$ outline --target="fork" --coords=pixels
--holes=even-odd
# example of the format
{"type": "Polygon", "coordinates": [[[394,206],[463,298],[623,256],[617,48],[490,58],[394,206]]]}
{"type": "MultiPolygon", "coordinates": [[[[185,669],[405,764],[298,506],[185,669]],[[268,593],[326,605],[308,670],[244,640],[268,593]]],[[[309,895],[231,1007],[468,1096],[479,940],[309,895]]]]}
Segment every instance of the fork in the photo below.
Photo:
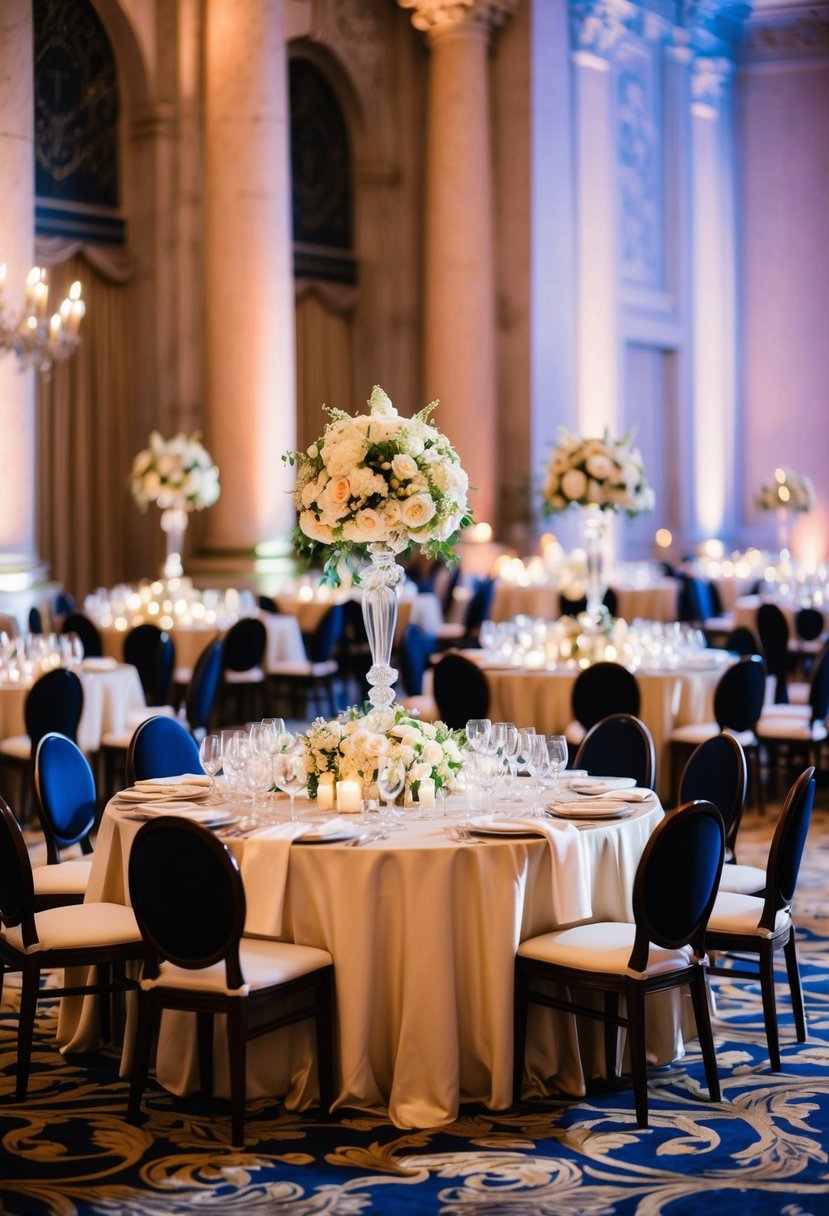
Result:
{"type": "Polygon", "coordinates": [[[445,833],[452,841],[464,844],[475,845],[485,843],[481,839],[473,835],[468,828],[460,826],[444,829],[445,833]]]}

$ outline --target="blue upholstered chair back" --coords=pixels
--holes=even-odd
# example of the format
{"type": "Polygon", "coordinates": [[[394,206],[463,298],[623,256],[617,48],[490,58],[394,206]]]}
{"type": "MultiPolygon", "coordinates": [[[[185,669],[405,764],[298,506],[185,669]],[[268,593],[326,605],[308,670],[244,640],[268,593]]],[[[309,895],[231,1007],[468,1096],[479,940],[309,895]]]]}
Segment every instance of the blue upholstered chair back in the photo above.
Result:
{"type": "Polygon", "coordinates": [[[402,683],[408,695],[417,696],[422,694],[424,676],[428,665],[429,658],[435,647],[435,640],[418,625],[410,623],[404,630],[401,641],[399,664],[402,683]]]}
{"type": "Polygon", "coordinates": [[[35,782],[47,844],[51,836],[57,850],[86,840],[95,823],[97,795],[94,774],[84,754],[73,740],[57,732],[50,732],[40,740],[35,755],[35,782]]]}
{"type": "Polygon", "coordinates": [[[816,787],[814,766],[810,766],[801,773],[788,792],[776,826],[769,853],[767,865],[766,902],[760,923],[769,929],[773,929],[777,912],[781,909],[789,907],[794,897],[801,862],[810,823],[816,787]]]}
{"type": "Polygon", "coordinates": [[[131,739],[127,757],[126,772],[127,783],[131,785],[136,781],[201,772],[198,746],[187,728],[175,718],[164,716],[155,716],[141,723],[136,729],[131,739]]]}
{"type": "Polygon", "coordinates": [[[586,730],[612,713],[624,713],[638,715],[640,710],[640,691],[635,675],[619,663],[601,660],[580,672],[575,681],[572,692],[572,709],[574,717],[586,730]]]}
{"type": "Polygon", "coordinates": [[[703,798],[717,807],[723,818],[727,847],[733,848],[736,831],[743,809],[747,792],[747,762],[742,746],[733,735],[722,733],[701,743],[688,760],[681,776],[678,797],[679,804],[703,798]]]}
{"type": "Polygon", "coordinates": [[[27,694],[25,706],[25,721],[33,756],[42,737],[53,730],[75,740],[84,702],[83,687],[77,674],[64,668],[55,668],[38,678],[27,694]]]}
{"type": "Polygon", "coordinates": [[[766,690],[766,664],[760,656],[752,655],[743,657],[723,673],[717,685],[714,696],[714,713],[716,721],[721,730],[729,729],[738,732],[754,730],[763,708],[766,690]]]}
{"type": "Polygon", "coordinates": [[[637,716],[626,714],[612,714],[596,723],[585,736],[576,754],[574,768],[585,769],[590,775],[605,776],[626,776],[634,779],[638,786],[654,789],[656,777],[656,759],[653,739],[646,725],[637,716]]]}
{"type": "Polygon", "coordinates": [[[185,699],[185,708],[188,724],[193,735],[197,735],[207,729],[222,674],[223,654],[223,639],[216,638],[206,646],[197,659],[185,699]]]}

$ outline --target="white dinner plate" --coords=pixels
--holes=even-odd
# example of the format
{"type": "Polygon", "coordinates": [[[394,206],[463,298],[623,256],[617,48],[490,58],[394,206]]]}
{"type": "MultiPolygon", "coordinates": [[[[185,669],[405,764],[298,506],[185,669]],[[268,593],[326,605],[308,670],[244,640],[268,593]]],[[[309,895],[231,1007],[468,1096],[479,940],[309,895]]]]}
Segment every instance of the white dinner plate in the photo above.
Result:
{"type": "Polygon", "coordinates": [[[594,801],[589,804],[572,802],[550,803],[547,808],[549,814],[557,818],[577,820],[609,820],[623,818],[633,814],[638,807],[625,803],[604,800],[600,802],[594,801]]]}
{"type": "Polygon", "coordinates": [[[343,828],[335,832],[326,832],[321,828],[314,828],[297,838],[293,843],[310,844],[333,843],[351,839],[358,835],[358,829],[355,827],[350,829],[343,828]]]}
{"type": "Polygon", "coordinates": [[[486,835],[530,836],[543,833],[541,829],[536,833],[526,823],[519,820],[513,821],[495,816],[480,816],[468,820],[460,826],[465,826],[475,834],[486,835]]]}
{"type": "Polygon", "coordinates": [[[595,795],[613,791],[633,788],[637,785],[635,779],[628,777],[618,777],[588,776],[570,782],[569,788],[577,792],[583,792],[595,795]]]}
{"type": "Polygon", "coordinates": [[[143,790],[131,788],[119,792],[114,799],[117,803],[156,803],[160,804],[186,800],[190,802],[202,801],[208,797],[210,791],[203,787],[182,785],[177,787],[171,786],[165,790],[143,790]]]}

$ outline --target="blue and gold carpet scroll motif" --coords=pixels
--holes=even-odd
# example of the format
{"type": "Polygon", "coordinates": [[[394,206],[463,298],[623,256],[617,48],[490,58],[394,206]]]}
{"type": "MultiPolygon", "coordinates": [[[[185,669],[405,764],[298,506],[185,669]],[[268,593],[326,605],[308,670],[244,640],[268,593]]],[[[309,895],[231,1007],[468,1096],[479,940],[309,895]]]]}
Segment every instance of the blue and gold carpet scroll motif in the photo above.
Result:
{"type": "Polygon", "coordinates": [[[227,1107],[211,1100],[175,1098],[154,1087],[148,1090],[142,1127],[125,1123],[127,1083],[119,1078],[116,1056],[61,1057],[53,1044],[55,1005],[40,1005],[29,1098],[20,1105],[13,1099],[15,977],[8,977],[0,1017],[0,1203],[6,1216],[72,1216],[76,1213],[127,1216],[202,1212],[315,1216],[378,1216],[429,1213],[454,1216],[635,1216],[691,1216],[704,1211],[775,1216],[829,1216],[829,831],[829,816],[820,811],[812,828],[797,906],[801,963],[809,1025],[808,1043],[795,1042],[784,971],[777,976],[784,1071],[774,1075],[768,1068],[758,985],[742,981],[718,981],[715,1032],[723,1100],[712,1106],[707,1100],[702,1064],[694,1043],[683,1062],[649,1073],[651,1126],[637,1128],[630,1088],[598,1089],[585,1099],[527,1103],[502,1113],[466,1106],[454,1125],[404,1132],[377,1115],[343,1110],[326,1122],[292,1114],[273,1101],[250,1102],[245,1150],[230,1148],[227,1107]]]}

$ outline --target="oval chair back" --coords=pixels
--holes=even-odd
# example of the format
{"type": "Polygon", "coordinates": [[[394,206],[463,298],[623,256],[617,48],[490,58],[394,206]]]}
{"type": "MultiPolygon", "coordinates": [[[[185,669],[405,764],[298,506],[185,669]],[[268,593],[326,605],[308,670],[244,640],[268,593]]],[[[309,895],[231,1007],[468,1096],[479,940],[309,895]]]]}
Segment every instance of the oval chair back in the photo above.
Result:
{"type": "Polygon", "coordinates": [[[125,773],[127,785],[132,786],[136,781],[201,772],[198,746],[187,728],[175,718],[160,715],[144,720],[134,731],[128,748],[125,773]]]}
{"type": "Polygon", "coordinates": [[[191,971],[225,961],[228,989],[241,989],[243,982],[238,950],[245,920],[245,897],[238,865],[224,845],[198,824],[177,817],[163,816],[144,825],[135,837],[130,853],[128,872],[130,897],[145,947],[144,977],[156,979],[161,960],[191,971]]]}
{"type": "Polygon", "coordinates": [[[823,613],[819,609],[812,607],[803,607],[798,610],[795,616],[795,631],[798,638],[803,641],[814,641],[821,637],[825,626],[823,613]]]}
{"type": "Polygon", "coordinates": [[[789,662],[788,644],[790,635],[788,623],[784,614],[778,605],[773,603],[761,603],[757,611],[757,627],[769,674],[775,677],[775,703],[788,703],[787,681],[789,662]]]}
{"type": "Polygon", "coordinates": [[[453,729],[463,729],[470,719],[487,717],[489,708],[489,690],[485,674],[475,663],[461,655],[452,652],[445,654],[434,667],[434,697],[441,721],[453,729]]]}
{"type": "Polygon", "coordinates": [[[766,692],[766,664],[760,656],[752,655],[743,657],[724,672],[717,684],[714,695],[714,717],[721,731],[728,729],[737,732],[754,731],[763,708],[766,692]]]}
{"type": "Polygon", "coordinates": [[[473,592],[468,604],[464,618],[464,628],[467,635],[475,635],[480,631],[481,623],[490,617],[495,593],[495,580],[491,576],[481,580],[473,592]]]}
{"type": "Polygon", "coordinates": [[[619,663],[601,660],[580,672],[574,683],[572,693],[572,716],[587,730],[609,714],[622,713],[638,716],[640,711],[640,691],[635,675],[619,663]]]}
{"type": "Polygon", "coordinates": [[[342,638],[345,625],[345,608],[343,604],[337,604],[328,608],[309,637],[306,645],[307,657],[311,663],[325,663],[332,659],[335,648],[342,638]]]}
{"type": "Polygon", "coordinates": [[[633,914],[636,925],[636,937],[628,965],[631,970],[642,972],[646,968],[650,943],[671,950],[690,943],[698,957],[703,957],[705,929],[716,897],[724,859],[724,827],[718,810],[711,802],[695,800],[667,813],[649,838],[637,868],[633,890],[633,914]]]}
{"type": "Polygon", "coordinates": [[[31,861],[21,828],[4,799],[0,795],[0,922],[9,928],[20,925],[24,949],[36,945],[38,939],[34,917],[34,886],[31,861]]]}
{"type": "Polygon", "coordinates": [[[812,723],[823,722],[829,714],[829,644],[820,651],[815,661],[810,679],[809,692],[809,701],[812,723]]]}
{"type": "Polygon", "coordinates": [[[94,775],[88,761],[75,742],[60,733],[51,732],[42,737],[35,752],[35,785],[39,814],[47,846],[47,856],[50,864],[58,863],[60,850],[79,843],[84,853],[92,853],[92,846],[89,835],[95,824],[97,804],[97,793],[94,775]]]}
{"type": "Polygon", "coordinates": [[[637,786],[653,789],[656,781],[656,763],[655,746],[649,729],[638,717],[628,714],[612,714],[597,722],[586,734],[576,754],[573,767],[586,770],[590,775],[605,776],[626,776],[634,779],[637,786]]]}
{"type": "Polygon", "coordinates": [[[744,808],[748,782],[748,768],[745,753],[739,741],[729,733],[721,733],[700,744],[689,758],[681,776],[677,803],[706,799],[718,808],[723,820],[727,848],[733,856],[737,832],[744,808]]]}
{"type": "Polygon", "coordinates": [[[163,632],[158,642],[152,667],[150,684],[147,695],[148,704],[160,706],[169,703],[170,692],[175,666],[176,654],[174,641],[171,635],[163,632]]]}
{"type": "Polygon", "coordinates": [[[125,637],[123,647],[123,661],[136,667],[148,703],[158,703],[151,700],[151,691],[153,687],[154,669],[157,648],[162,637],[162,630],[154,623],[142,623],[132,628],[125,637]]]}
{"type": "Polygon", "coordinates": [[[267,630],[263,621],[255,617],[241,619],[233,624],[224,636],[223,653],[223,668],[235,672],[245,672],[262,664],[267,643],[267,630]]]}
{"type": "Polygon", "coordinates": [[[74,741],[77,736],[77,731],[83,708],[84,698],[83,687],[77,673],[64,668],[56,668],[39,677],[28,692],[25,704],[25,721],[33,756],[41,739],[50,732],[57,732],[74,741]]]}
{"type": "Polygon", "coordinates": [[[185,697],[185,713],[192,735],[196,737],[206,731],[219,687],[222,670],[223,638],[214,638],[202,651],[197,659],[185,697]]]}
{"type": "Polygon", "coordinates": [[[736,626],[727,634],[724,644],[724,649],[742,656],[761,655],[761,647],[758,639],[752,630],[746,626],[736,626]]]}
{"type": "Polygon", "coordinates": [[[61,634],[74,633],[80,638],[84,652],[84,657],[101,657],[103,653],[103,646],[101,634],[94,622],[82,613],[72,612],[64,617],[61,626],[61,634]]]}
{"type": "Polygon", "coordinates": [[[773,931],[777,914],[783,909],[789,909],[794,898],[801,861],[810,824],[816,786],[814,766],[810,766],[802,772],[790,789],[784,801],[771,843],[766,870],[765,904],[759,923],[763,928],[773,931]]]}

